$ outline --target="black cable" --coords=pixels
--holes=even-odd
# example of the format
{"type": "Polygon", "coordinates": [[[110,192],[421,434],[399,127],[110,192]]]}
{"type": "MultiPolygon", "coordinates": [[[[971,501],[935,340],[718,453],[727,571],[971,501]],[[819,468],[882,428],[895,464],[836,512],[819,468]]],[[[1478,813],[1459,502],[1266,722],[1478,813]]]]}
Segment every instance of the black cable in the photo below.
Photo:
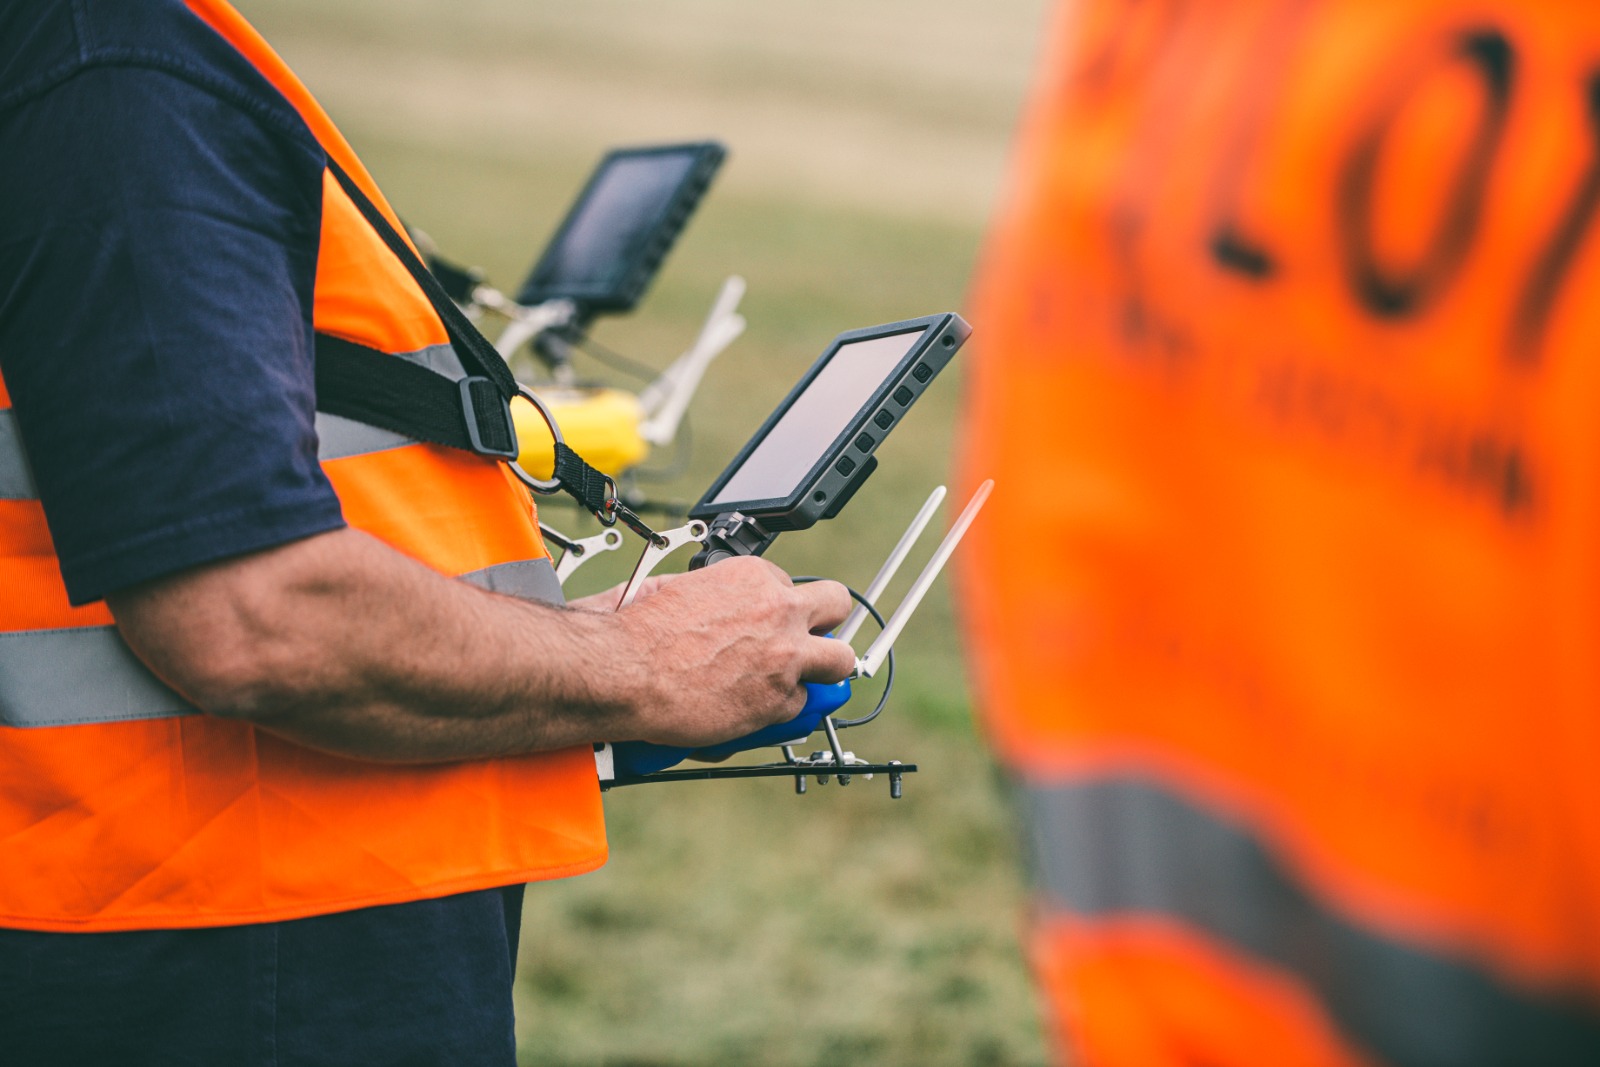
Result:
{"type": "Polygon", "coordinates": [[[571,345],[591,356],[601,363],[646,382],[652,382],[659,376],[660,371],[632,358],[623,355],[595,341],[590,337],[586,335],[570,341],[571,345]]]}
{"type": "MultiPolygon", "coordinates": [[[[863,725],[875,719],[885,707],[893,686],[895,671],[895,661],[894,650],[890,648],[886,662],[887,672],[884,677],[884,688],[874,709],[866,715],[853,719],[843,719],[836,716],[831,716],[837,730],[863,725]]],[[[846,589],[854,601],[864,607],[882,631],[886,624],[884,617],[864,595],[846,585],[846,589]]],[[[791,579],[794,584],[805,584],[818,581],[829,580],[819,576],[796,576],[791,579]]]]}

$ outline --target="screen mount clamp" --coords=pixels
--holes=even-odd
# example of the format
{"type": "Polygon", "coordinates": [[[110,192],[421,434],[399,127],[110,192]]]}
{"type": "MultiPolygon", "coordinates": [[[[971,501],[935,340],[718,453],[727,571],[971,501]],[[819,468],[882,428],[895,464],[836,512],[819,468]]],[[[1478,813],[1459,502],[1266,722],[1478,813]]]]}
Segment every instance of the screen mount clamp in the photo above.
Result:
{"type": "Polygon", "coordinates": [[[777,537],[777,533],[769,530],[755,518],[738,511],[733,511],[715,517],[709,524],[704,546],[691,560],[689,569],[693,570],[737,556],[762,555],[777,537]]]}

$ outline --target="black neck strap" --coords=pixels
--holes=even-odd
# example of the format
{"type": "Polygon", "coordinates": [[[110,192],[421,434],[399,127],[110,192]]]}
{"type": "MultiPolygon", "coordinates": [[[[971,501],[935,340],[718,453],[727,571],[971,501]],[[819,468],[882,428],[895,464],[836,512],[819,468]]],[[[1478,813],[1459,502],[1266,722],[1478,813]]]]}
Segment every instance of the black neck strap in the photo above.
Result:
{"type": "Polygon", "coordinates": [[[342,188],[364,218],[417,283],[445,327],[449,340],[469,375],[486,377],[492,381],[500,395],[508,401],[519,392],[510,370],[493,346],[474,326],[428,270],[411,246],[367,195],[339,164],[330,157],[328,167],[342,188]]]}

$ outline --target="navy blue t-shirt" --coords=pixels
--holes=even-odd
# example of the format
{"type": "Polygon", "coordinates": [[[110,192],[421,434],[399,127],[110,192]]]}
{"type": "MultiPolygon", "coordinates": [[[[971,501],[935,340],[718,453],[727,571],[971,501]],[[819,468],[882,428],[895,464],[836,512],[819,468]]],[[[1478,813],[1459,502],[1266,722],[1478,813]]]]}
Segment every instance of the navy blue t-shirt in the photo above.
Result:
{"type": "Polygon", "coordinates": [[[343,522],[337,498],[317,464],[314,422],[312,297],[317,261],[324,152],[292,107],[240,54],[177,1],[0,0],[0,364],[71,599],[80,604],[146,579],[340,527],[343,522]]]}

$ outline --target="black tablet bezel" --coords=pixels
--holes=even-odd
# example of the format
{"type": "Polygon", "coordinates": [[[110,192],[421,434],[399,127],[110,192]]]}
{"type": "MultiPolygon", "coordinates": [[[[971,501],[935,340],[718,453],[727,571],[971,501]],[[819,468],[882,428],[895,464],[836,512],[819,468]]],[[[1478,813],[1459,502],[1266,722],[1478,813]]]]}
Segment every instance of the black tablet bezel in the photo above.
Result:
{"type": "Polygon", "coordinates": [[[708,521],[734,511],[755,519],[772,532],[807,528],[826,515],[865,477],[877,448],[970,335],[970,326],[956,313],[944,313],[849,331],[839,334],[690,510],[689,517],[708,521]],[[843,346],[857,342],[911,332],[922,334],[819,456],[795,490],[786,497],[712,503],[717,495],[843,346]],[[890,425],[883,429],[872,422],[883,412],[889,412],[890,425]],[[864,448],[858,440],[864,432],[872,439],[864,448]],[[842,459],[849,459],[849,470],[840,470],[842,459]]]}
{"type": "Polygon", "coordinates": [[[626,312],[638,303],[726,157],[726,148],[716,141],[615,148],[601,159],[530,271],[515,299],[528,307],[553,299],[571,299],[585,314],[626,312]],[[553,266],[568,234],[581,218],[591,199],[611,168],[621,161],[668,155],[688,155],[692,162],[673,192],[661,204],[645,236],[633,246],[607,281],[584,284],[565,283],[543,277],[553,266]]]}

